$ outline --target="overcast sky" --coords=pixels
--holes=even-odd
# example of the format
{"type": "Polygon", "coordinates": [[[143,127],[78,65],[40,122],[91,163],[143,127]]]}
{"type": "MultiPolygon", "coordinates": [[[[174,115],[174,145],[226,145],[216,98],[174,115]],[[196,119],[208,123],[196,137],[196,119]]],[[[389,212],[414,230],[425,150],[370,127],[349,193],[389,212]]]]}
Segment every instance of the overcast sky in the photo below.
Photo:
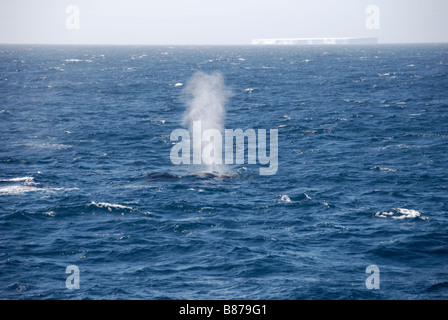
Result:
{"type": "Polygon", "coordinates": [[[250,44],[252,39],[263,38],[353,37],[378,37],[381,43],[448,42],[448,0],[310,0],[304,1],[290,0],[89,0],[0,0],[0,43],[105,44],[250,44]],[[366,8],[370,5],[375,5],[378,11],[367,13],[366,8]],[[372,13],[379,17],[372,25],[372,13]],[[370,21],[370,28],[366,25],[366,21],[370,21]]]}

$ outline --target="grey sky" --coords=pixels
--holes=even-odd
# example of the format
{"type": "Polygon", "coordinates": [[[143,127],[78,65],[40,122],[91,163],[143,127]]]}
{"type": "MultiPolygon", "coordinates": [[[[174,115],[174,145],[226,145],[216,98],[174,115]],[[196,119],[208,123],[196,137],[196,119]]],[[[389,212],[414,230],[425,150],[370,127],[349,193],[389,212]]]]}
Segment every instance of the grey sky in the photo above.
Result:
{"type": "Polygon", "coordinates": [[[250,44],[253,38],[355,37],[378,37],[381,43],[444,42],[448,42],[448,0],[310,0],[306,1],[280,0],[125,0],[0,0],[0,43],[51,43],[74,44],[250,44]],[[365,10],[368,5],[376,5],[380,10],[380,30],[369,30],[365,24],[368,15],[365,10]],[[71,15],[66,13],[66,9],[70,4],[79,7],[79,29],[71,30],[67,28],[66,19],[71,15]]]}

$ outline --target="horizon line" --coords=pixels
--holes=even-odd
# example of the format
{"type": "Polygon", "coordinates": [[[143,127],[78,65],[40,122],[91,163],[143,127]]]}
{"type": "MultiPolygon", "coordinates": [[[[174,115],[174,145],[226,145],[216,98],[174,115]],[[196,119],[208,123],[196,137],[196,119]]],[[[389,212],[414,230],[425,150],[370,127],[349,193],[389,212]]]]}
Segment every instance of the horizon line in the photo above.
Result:
{"type": "Polygon", "coordinates": [[[432,41],[428,42],[381,42],[369,44],[263,44],[241,43],[227,43],[217,44],[209,43],[211,44],[203,43],[156,43],[68,43],[24,42],[0,42],[0,45],[42,45],[65,46],[249,46],[254,47],[285,46],[292,47],[296,46],[300,47],[307,46],[351,46],[362,45],[366,46],[383,45],[408,45],[413,44],[417,45],[428,44],[448,44],[448,41],[432,41]]]}

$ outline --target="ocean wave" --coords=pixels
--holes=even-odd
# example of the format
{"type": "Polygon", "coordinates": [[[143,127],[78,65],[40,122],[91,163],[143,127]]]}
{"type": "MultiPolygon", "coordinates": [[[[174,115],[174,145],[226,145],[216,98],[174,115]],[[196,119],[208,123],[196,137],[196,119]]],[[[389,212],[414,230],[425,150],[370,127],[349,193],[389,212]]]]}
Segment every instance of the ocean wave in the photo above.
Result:
{"type": "Polygon", "coordinates": [[[112,209],[124,209],[133,210],[133,208],[131,207],[117,204],[113,204],[105,202],[92,202],[88,205],[90,206],[91,205],[95,206],[99,208],[106,208],[110,211],[112,211],[112,209]]]}
{"type": "Polygon", "coordinates": [[[55,148],[59,150],[61,150],[71,148],[74,146],[72,145],[70,145],[58,143],[45,143],[37,145],[33,144],[27,144],[27,146],[41,148],[55,148]]]}
{"type": "Polygon", "coordinates": [[[2,127],[0,150],[0,214],[3,238],[0,271],[5,286],[0,287],[0,299],[110,298],[115,299],[249,298],[254,299],[379,299],[448,298],[448,285],[443,276],[447,253],[447,179],[444,160],[447,140],[444,81],[447,47],[424,46],[347,49],[340,46],[310,49],[291,48],[143,47],[66,47],[55,50],[36,46],[4,47],[1,59],[6,71],[0,81],[8,95],[0,108],[2,127]],[[170,160],[170,133],[181,124],[188,96],[184,91],[189,75],[198,70],[221,70],[234,94],[225,106],[222,128],[279,129],[279,171],[271,177],[260,177],[257,166],[247,164],[247,142],[244,146],[244,163],[226,166],[226,176],[203,171],[204,166],[174,166],[170,160]],[[366,266],[375,263],[394,283],[372,291],[364,287],[366,266]],[[64,266],[79,265],[81,274],[81,290],[64,292],[64,266]],[[35,287],[36,279],[45,279],[45,285],[35,287]],[[377,60],[359,62],[361,55],[377,60]],[[356,274],[360,275],[357,286],[351,285],[356,274]],[[417,279],[409,274],[418,269],[417,279]],[[276,68],[261,70],[262,65],[276,68]]]}
{"type": "Polygon", "coordinates": [[[291,203],[291,200],[288,195],[281,195],[279,202],[287,203],[291,203]]]}
{"type": "Polygon", "coordinates": [[[60,67],[56,67],[58,66],[54,67],[49,67],[48,70],[51,70],[64,71],[64,69],[60,67]]]}
{"type": "Polygon", "coordinates": [[[0,179],[0,195],[18,195],[30,192],[38,191],[42,188],[36,186],[40,185],[35,182],[33,177],[26,176],[24,177],[18,177],[6,179],[0,179]]]}
{"type": "MultiPolygon", "coordinates": [[[[287,195],[285,194],[281,194],[278,196],[279,198],[277,201],[277,203],[295,203],[300,204],[305,200],[312,200],[312,199],[309,195],[305,193],[300,193],[302,194],[297,195],[294,200],[290,200],[292,199],[287,195]]],[[[322,201],[321,204],[329,206],[328,205],[325,201],[322,201]]]]}
{"type": "Polygon", "coordinates": [[[30,184],[34,184],[32,185],[38,184],[34,182],[34,178],[32,177],[26,176],[24,177],[19,177],[7,179],[0,179],[0,182],[24,182],[24,183],[29,185],[30,184]]]}
{"type": "Polygon", "coordinates": [[[166,120],[162,120],[164,119],[160,120],[153,119],[149,121],[152,123],[156,123],[165,124],[166,122],[166,120]]]}
{"type": "Polygon", "coordinates": [[[13,185],[15,186],[0,187],[0,195],[19,195],[31,192],[41,191],[42,190],[41,188],[25,186],[17,185],[13,185]]]}
{"type": "Polygon", "coordinates": [[[389,211],[377,211],[375,214],[376,217],[386,218],[390,218],[399,220],[410,219],[414,219],[429,220],[429,218],[427,217],[421,216],[421,213],[415,210],[400,208],[396,208],[389,211]]]}
{"type": "Polygon", "coordinates": [[[388,172],[396,172],[396,170],[394,169],[389,168],[385,167],[377,166],[373,166],[375,167],[371,167],[370,170],[374,170],[388,172]]]}
{"type": "Polygon", "coordinates": [[[54,193],[58,191],[67,191],[80,190],[77,188],[72,188],[50,187],[44,187],[39,183],[35,182],[33,177],[26,176],[24,177],[20,177],[5,179],[0,179],[0,196],[11,195],[21,195],[29,193],[39,192],[48,193],[54,193]]]}
{"type": "Polygon", "coordinates": [[[23,195],[29,193],[34,193],[38,192],[47,193],[54,193],[58,191],[70,191],[79,190],[79,188],[62,188],[40,187],[34,187],[28,186],[14,185],[16,186],[0,187],[0,196],[11,195],[23,195]]]}
{"type": "Polygon", "coordinates": [[[138,209],[130,206],[124,205],[105,202],[98,202],[92,201],[91,203],[87,204],[87,207],[91,207],[100,209],[104,209],[108,211],[109,212],[120,212],[123,216],[125,212],[126,213],[135,213],[139,212],[145,215],[150,214],[152,213],[148,211],[141,211],[138,209]]]}

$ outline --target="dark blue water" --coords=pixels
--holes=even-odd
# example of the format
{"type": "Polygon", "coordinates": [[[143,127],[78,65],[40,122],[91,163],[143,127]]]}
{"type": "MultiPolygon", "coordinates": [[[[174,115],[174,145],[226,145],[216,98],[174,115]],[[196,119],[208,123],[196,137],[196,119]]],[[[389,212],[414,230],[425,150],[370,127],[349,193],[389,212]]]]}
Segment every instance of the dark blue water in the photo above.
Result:
{"type": "Polygon", "coordinates": [[[448,45],[380,45],[376,46],[269,47],[204,47],[0,46],[0,299],[448,299],[448,45]],[[226,105],[225,127],[232,128],[278,129],[278,173],[272,176],[260,176],[259,165],[230,165],[231,178],[180,176],[190,169],[173,165],[169,156],[172,145],[169,134],[180,127],[185,108],[183,88],[196,71],[221,72],[233,95],[226,105]],[[79,267],[80,289],[69,290],[66,286],[66,266],[79,267]],[[380,289],[366,288],[366,269],[370,264],[379,267],[380,289]]]}

